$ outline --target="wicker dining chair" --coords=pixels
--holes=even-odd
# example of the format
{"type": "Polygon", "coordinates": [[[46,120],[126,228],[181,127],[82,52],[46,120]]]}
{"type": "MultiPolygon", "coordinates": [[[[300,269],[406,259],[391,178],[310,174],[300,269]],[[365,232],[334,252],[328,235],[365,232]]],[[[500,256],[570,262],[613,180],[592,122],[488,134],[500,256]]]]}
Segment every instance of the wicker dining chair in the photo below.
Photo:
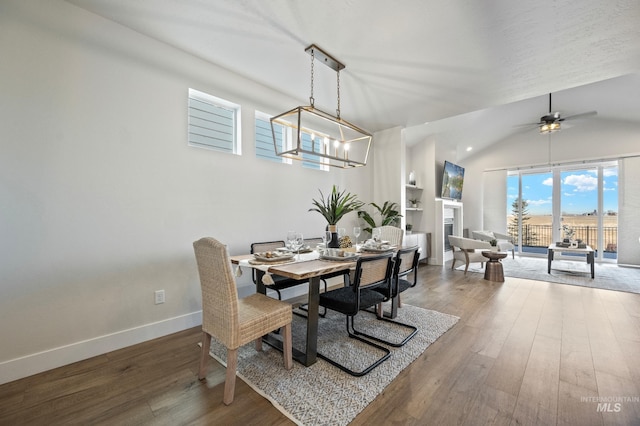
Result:
{"type": "Polygon", "coordinates": [[[397,247],[401,247],[403,243],[404,230],[400,228],[393,226],[386,225],[378,227],[381,231],[381,239],[384,241],[389,241],[389,244],[393,245],[397,247]]]}
{"type": "Polygon", "coordinates": [[[203,339],[198,376],[200,380],[205,378],[212,335],[227,348],[227,365],[223,401],[227,406],[233,402],[234,396],[238,355],[238,347],[255,340],[257,351],[262,351],[262,336],[282,327],[284,364],[286,369],[292,369],[292,343],[291,330],[292,312],[290,304],[256,293],[244,298],[238,298],[236,285],[226,246],[213,238],[205,237],[193,243],[200,278],[202,293],[203,317],[202,323],[203,339]]]}

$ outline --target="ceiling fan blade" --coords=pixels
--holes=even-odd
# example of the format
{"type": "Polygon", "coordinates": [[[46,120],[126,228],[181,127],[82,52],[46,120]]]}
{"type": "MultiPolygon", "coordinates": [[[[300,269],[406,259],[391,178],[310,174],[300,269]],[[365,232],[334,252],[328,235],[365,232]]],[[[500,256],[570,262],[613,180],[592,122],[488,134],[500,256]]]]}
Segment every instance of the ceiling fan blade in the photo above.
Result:
{"type": "Polygon", "coordinates": [[[515,128],[530,127],[538,126],[543,123],[539,122],[536,122],[534,123],[528,123],[516,125],[512,126],[515,128]]]}
{"type": "Polygon", "coordinates": [[[588,111],[590,112],[586,112],[572,115],[572,116],[564,117],[561,119],[565,120],[581,118],[585,118],[589,116],[597,115],[597,111],[588,111]]]}

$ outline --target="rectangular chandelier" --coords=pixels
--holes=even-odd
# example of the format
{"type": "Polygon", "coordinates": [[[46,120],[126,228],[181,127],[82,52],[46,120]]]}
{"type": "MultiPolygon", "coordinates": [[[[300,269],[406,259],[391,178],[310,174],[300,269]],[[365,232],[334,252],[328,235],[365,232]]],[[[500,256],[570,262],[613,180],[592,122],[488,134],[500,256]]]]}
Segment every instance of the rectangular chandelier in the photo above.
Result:
{"type": "Polygon", "coordinates": [[[366,165],[373,135],[348,122],[317,109],[312,106],[300,106],[272,118],[271,123],[276,155],[302,161],[342,168],[360,167],[366,165]]]}
{"type": "Polygon", "coordinates": [[[310,105],[297,107],[271,118],[271,127],[276,155],[283,157],[332,167],[347,168],[366,166],[373,135],[340,117],[340,96],[339,71],[344,68],[342,64],[316,46],[311,44],[305,51],[311,55],[311,90],[310,105]],[[316,57],[322,62],[336,71],[338,78],[338,100],[337,117],[315,108],[313,94],[313,64],[316,57]]]}

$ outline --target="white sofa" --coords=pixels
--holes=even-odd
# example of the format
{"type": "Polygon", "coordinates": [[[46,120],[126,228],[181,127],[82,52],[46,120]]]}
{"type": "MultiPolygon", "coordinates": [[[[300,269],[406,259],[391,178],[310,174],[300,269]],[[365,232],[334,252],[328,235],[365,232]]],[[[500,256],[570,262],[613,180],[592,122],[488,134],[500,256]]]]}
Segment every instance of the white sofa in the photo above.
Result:
{"type": "Polygon", "coordinates": [[[512,239],[509,235],[491,231],[479,230],[481,231],[472,231],[472,239],[490,242],[492,240],[497,240],[497,244],[498,250],[502,252],[512,251],[512,258],[515,258],[515,246],[512,239]]]}

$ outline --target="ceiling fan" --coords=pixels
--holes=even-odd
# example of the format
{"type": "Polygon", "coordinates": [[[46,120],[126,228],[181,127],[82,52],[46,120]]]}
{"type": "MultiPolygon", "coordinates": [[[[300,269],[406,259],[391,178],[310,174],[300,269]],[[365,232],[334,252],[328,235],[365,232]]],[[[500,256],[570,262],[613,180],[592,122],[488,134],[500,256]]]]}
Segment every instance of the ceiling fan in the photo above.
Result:
{"type": "Polygon", "coordinates": [[[561,129],[561,124],[563,121],[586,117],[597,114],[597,111],[592,111],[571,115],[572,116],[563,117],[559,111],[552,112],[552,94],[549,92],[549,113],[539,118],[539,122],[527,124],[524,126],[538,126],[541,134],[547,134],[561,129]]]}

